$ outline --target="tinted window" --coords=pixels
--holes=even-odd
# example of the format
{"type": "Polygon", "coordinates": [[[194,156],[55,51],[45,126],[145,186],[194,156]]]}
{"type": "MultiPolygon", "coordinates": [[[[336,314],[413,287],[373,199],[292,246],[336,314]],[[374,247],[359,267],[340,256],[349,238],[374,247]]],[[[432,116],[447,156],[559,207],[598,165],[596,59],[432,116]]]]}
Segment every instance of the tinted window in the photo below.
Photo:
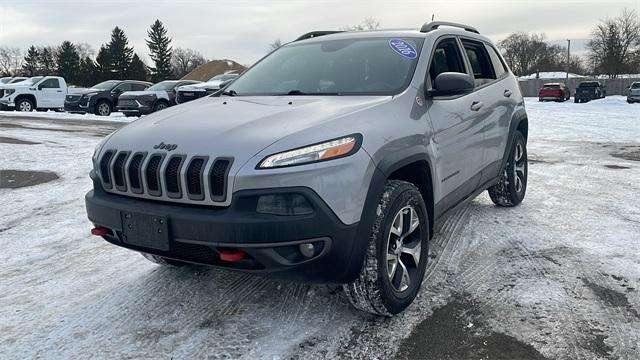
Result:
{"type": "Polygon", "coordinates": [[[560,89],[561,86],[556,84],[552,84],[550,85],[544,85],[544,88],[547,89],[560,89]]]}
{"type": "Polygon", "coordinates": [[[493,66],[496,77],[499,78],[504,75],[507,71],[506,66],[505,66],[496,49],[491,46],[486,46],[487,49],[493,66]]]}
{"type": "Polygon", "coordinates": [[[43,89],[46,88],[60,88],[59,80],[54,78],[53,78],[43,81],[39,86],[39,88],[43,89]]]}
{"type": "Polygon", "coordinates": [[[424,39],[418,38],[359,38],[353,39],[328,40],[295,42],[281,47],[262,60],[233,82],[228,91],[234,91],[240,95],[283,95],[287,94],[302,95],[324,94],[329,95],[386,95],[397,94],[407,87],[412,78],[424,39]]]}
{"type": "Polygon", "coordinates": [[[491,81],[496,78],[491,61],[485,47],[482,43],[467,40],[463,40],[463,45],[474,74],[475,80],[477,86],[491,81]]]}
{"type": "Polygon", "coordinates": [[[135,83],[137,84],[131,84],[132,86],[132,90],[135,91],[141,91],[145,90],[150,86],[146,84],[139,84],[135,83]]]}
{"type": "Polygon", "coordinates": [[[635,89],[640,88],[640,83],[633,83],[631,87],[635,89]]]}
{"type": "Polygon", "coordinates": [[[91,87],[91,89],[102,91],[108,91],[112,89],[117,85],[121,83],[121,81],[115,80],[108,80],[110,81],[105,81],[97,84],[91,87]]]}
{"type": "Polygon", "coordinates": [[[171,90],[175,87],[178,82],[169,80],[170,81],[163,81],[153,85],[154,86],[149,87],[148,90],[153,91],[167,91],[171,90]]]}
{"type": "Polygon", "coordinates": [[[133,89],[132,84],[130,83],[123,83],[116,87],[114,90],[117,90],[123,92],[128,91],[132,91],[133,89]]]}
{"type": "Polygon", "coordinates": [[[445,39],[438,44],[434,51],[430,66],[429,72],[432,84],[437,76],[438,75],[445,72],[451,72],[466,73],[459,47],[455,39],[445,39]]]}

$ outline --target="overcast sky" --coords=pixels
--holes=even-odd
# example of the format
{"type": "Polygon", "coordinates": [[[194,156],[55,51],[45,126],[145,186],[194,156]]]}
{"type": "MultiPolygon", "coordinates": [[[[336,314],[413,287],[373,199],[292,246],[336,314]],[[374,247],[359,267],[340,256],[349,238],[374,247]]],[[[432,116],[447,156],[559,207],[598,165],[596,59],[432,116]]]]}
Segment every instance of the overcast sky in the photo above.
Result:
{"type": "Polygon", "coordinates": [[[111,29],[115,26],[123,28],[136,52],[146,58],[148,50],[144,42],[149,25],[157,18],[165,23],[173,40],[173,46],[194,48],[208,58],[229,58],[244,64],[250,64],[265,54],[271,41],[280,38],[284,43],[308,31],[320,29],[328,30],[359,23],[366,17],[373,17],[379,20],[383,28],[418,28],[434,14],[436,19],[467,23],[476,27],[484,34],[496,41],[515,31],[545,32],[549,40],[586,39],[593,25],[603,18],[616,16],[626,7],[640,12],[640,0],[613,1],[554,0],[394,1],[305,0],[227,0],[223,1],[147,0],[78,1],[50,0],[0,0],[0,44],[25,48],[31,45],[59,44],[64,40],[89,43],[96,50],[109,39],[111,29]]]}

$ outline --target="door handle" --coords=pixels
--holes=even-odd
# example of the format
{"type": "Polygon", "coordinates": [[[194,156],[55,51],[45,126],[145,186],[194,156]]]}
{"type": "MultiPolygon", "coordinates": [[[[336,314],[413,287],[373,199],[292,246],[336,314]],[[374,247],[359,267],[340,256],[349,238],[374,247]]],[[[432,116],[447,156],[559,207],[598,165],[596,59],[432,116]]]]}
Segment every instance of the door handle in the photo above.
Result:
{"type": "Polygon", "coordinates": [[[474,101],[471,106],[471,110],[474,111],[478,111],[483,107],[483,103],[479,101],[474,101]]]}
{"type": "Polygon", "coordinates": [[[504,92],[504,96],[507,97],[511,97],[512,93],[510,90],[505,90],[504,92]]]}
{"type": "Polygon", "coordinates": [[[61,90],[57,90],[57,92],[62,93],[60,92],[64,92],[61,90]]]}

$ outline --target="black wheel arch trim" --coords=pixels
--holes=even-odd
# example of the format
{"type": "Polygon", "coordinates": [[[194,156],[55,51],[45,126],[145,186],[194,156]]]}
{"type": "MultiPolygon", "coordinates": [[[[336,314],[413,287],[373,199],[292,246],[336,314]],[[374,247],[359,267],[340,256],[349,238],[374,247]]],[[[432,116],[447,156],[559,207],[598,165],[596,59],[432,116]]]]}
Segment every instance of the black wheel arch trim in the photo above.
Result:
{"type": "MultiPolygon", "coordinates": [[[[528,122],[528,118],[525,109],[521,108],[513,114],[509,129],[508,140],[505,147],[502,159],[502,163],[500,167],[500,171],[499,174],[501,174],[504,170],[508,161],[508,157],[510,149],[511,142],[513,138],[514,134],[520,126],[523,121],[527,121],[528,122]]],[[[527,134],[523,134],[526,143],[528,139],[528,124],[527,125],[527,134]]]]}

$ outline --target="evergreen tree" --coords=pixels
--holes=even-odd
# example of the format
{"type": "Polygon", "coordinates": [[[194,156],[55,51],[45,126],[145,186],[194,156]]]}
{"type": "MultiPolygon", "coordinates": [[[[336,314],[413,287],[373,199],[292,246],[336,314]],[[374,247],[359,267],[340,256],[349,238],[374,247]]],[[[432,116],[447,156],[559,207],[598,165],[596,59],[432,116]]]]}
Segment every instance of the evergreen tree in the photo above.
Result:
{"type": "Polygon", "coordinates": [[[63,77],[69,84],[76,84],[79,77],[80,57],[76,48],[70,41],[64,41],[60,47],[56,57],[57,75],[63,77]]]}
{"type": "Polygon", "coordinates": [[[172,57],[172,47],[170,46],[171,40],[167,35],[167,30],[160,20],[156,20],[151,26],[147,33],[148,35],[146,42],[150,50],[150,57],[153,61],[155,66],[150,68],[153,81],[162,81],[172,76],[172,67],[171,63],[172,57]]]}
{"type": "Polygon", "coordinates": [[[111,39],[107,46],[110,59],[110,63],[111,79],[126,79],[133,55],[133,48],[129,46],[127,38],[123,30],[118,27],[115,27],[112,32],[111,39]]]}
{"type": "Polygon", "coordinates": [[[128,79],[137,80],[147,81],[148,75],[147,67],[144,63],[138,56],[137,54],[134,54],[129,69],[128,79]]]}
{"type": "Polygon", "coordinates": [[[39,57],[38,64],[39,62],[38,71],[39,75],[47,76],[50,75],[55,75],[56,64],[55,57],[55,52],[56,52],[54,48],[45,46],[39,52],[39,57]]]}
{"type": "Polygon", "coordinates": [[[112,63],[110,53],[107,45],[102,45],[100,49],[96,58],[95,67],[96,71],[95,76],[96,83],[102,81],[112,78],[112,63]]]}
{"type": "Polygon", "coordinates": [[[28,50],[26,56],[25,54],[22,70],[25,76],[36,76],[38,72],[39,68],[39,62],[40,54],[38,50],[35,46],[31,45],[28,50]]]}
{"type": "Polygon", "coordinates": [[[88,56],[80,61],[80,62],[77,81],[79,86],[89,87],[96,84],[102,80],[101,75],[98,71],[95,62],[88,56]]]}

